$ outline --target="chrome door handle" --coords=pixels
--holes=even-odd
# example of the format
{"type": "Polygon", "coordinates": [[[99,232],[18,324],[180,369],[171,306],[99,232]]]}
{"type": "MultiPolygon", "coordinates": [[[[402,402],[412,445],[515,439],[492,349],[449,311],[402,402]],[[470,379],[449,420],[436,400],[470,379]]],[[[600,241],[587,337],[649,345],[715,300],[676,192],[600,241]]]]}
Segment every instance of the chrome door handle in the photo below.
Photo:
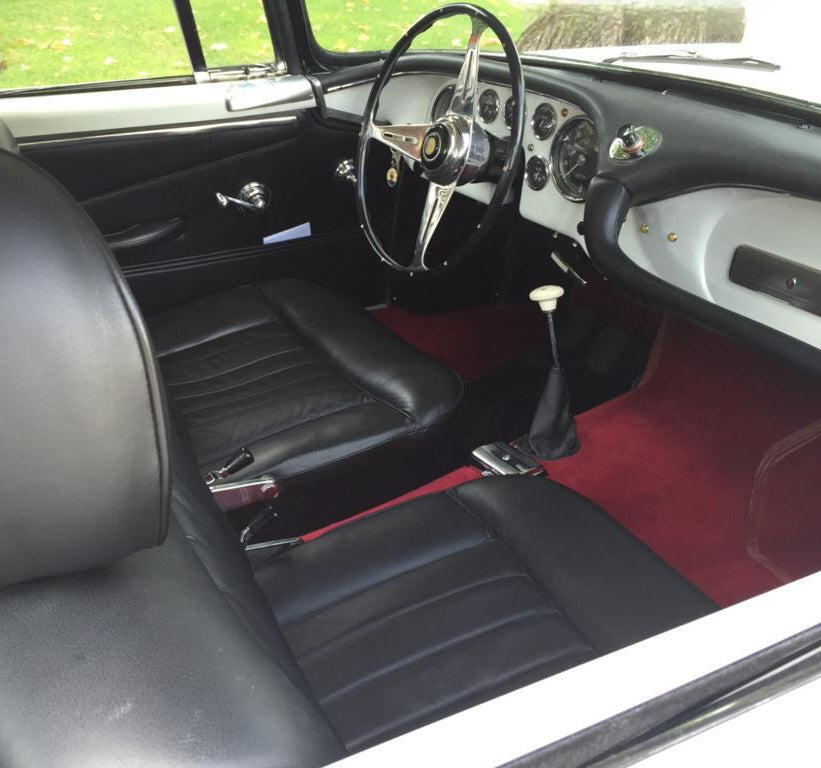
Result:
{"type": "Polygon", "coordinates": [[[216,193],[216,199],[221,207],[226,208],[230,205],[234,205],[241,210],[247,210],[259,213],[264,211],[269,207],[271,200],[271,193],[269,188],[265,185],[258,182],[251,182],[243,186],[236,197],[229,196],[219,192],[216,193]]]}

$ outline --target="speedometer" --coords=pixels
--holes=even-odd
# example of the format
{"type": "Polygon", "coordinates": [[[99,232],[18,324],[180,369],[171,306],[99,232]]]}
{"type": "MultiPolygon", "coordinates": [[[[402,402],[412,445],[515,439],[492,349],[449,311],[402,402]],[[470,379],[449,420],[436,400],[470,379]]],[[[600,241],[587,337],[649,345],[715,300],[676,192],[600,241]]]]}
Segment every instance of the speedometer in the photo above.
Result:
{"type": "Polygon", "coordinates": [[[561,194],[571,201],[584,202],[589,184],[597,170],[598,148],[598,138],[595,126],[589,118],[580,116],[568,120],[560,130],[554,141],[551,153],[551,170],[554,180],[561,194]]]}

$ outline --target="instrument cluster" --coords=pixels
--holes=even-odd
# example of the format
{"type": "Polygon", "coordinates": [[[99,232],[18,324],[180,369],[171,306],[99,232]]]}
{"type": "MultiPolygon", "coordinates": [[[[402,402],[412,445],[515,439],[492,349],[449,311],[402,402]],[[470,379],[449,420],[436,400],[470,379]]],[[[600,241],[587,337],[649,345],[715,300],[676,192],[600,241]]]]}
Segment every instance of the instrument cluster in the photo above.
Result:
{"type": "MultiPolygon", "coordinates": [[[[572,202],[584,202],[590,181],[596,173],[598,152],[598,137],[594,123],[572,105],[529,92],[525,112],[525,148],[526,156],[525,183],[532,192],[540,192],[551,187],[563,197],[572,202]],[[530,110],[531,99],[535,107],[530,110]]],[[[508,89],[485,87],[480,89],[476,105],[476,117],[480,125],[490,133],[502,139],[510,130],[515,105],[508,89]]],[[[444,115],[453,96],[454,86],[450,83],[438,92],[430,115],[434,121],[444,115]]]]}

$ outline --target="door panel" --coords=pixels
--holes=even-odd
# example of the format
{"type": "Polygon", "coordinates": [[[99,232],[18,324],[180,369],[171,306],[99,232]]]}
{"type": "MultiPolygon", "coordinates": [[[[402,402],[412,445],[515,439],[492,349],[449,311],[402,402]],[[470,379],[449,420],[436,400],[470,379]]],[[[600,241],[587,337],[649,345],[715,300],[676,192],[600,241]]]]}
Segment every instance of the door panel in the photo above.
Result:
{"type": "MultiPolygon", "coordinates": [[[[115,252],[145,312],[152,313],[226,287],[283,276],[300,276],[322,282],[368,305],[384,301],[384,272],[358,229],[353,187],[335,179],[333,171],[340,160],[355,156],[356,129],[323,121],[316,109],[293,109],[304,104],[304,92],[297,102],[282,101],[261,111],[249,110],[249,117],[226,113],[224,89],[220,93],[222,118],[191,123],[185,104],[178,111],[179,123],[170,125],[167,94],[152,113],[151,101],[137,89],[132,96],[143,103],[128,113],[141,124],[126,127],[119,105],[108,118],[98,112],[93,131],[86,115],[75,122],[65,100],[99,94],[61,94],[62,133],[45,134],[55,126],[53,115],[43,114],[43,128],[38,128],[36,102],[26,108],[24,121],[0,99],[0,117],[10,113],[36,134],[22,137],[22,152],[58,178],[83,205],[103,233],[121,241],[115,252]],[[271,205],[261,213],[219,206],[216,192],[235,197],[248,182],[260,182],[271,190],[271,205]],[[310,221],[313,237],[264,248],[263,237],[310,221]]],[[[33,103],[43,99],[53,102],[56,97],[29,97],[33,103]]]]}

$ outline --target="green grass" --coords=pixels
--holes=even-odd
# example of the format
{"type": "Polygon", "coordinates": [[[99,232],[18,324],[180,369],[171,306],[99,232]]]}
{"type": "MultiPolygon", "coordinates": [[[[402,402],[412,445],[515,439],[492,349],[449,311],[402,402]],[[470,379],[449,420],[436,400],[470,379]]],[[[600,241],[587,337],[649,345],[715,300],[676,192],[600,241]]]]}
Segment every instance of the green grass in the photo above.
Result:
{"type": "MultiPolygon", "coordinates": [[[[189,74],[191,68],[172,0],[49,0],[46,4],[30,0],[0,0],[0,89],[189,74]]],[[[272,60],[272,48],[260,0],[196,0],[195,7],[201,39],[209,67],[272,60]]]]}
{"type": "MultiPolygon", "coordinates": [[[[0,0],[0,90],[15,88],[190,74],[190,65],[172,0],[50,0],[46,4],[30,0],[0,0]]],[[[387,49],[393,45],[405,29],[426,12],[442,5],[441,0],[307,0],[314,32],[319,43],[330,50],[342,52],[387,49]]],[[[209,67],[271,60],[272,54],[265,19],[259,0],[193,0],[200,34],[209,67]]],[[[466,44],[470,23],[463,17],[436,24],[419,42],[418,48],[462,48],[466,44]]],[[[513,0],[482,0],[482,5],[498,15],[516,39],[536,13],[532,5],[519,5],[513,0]]],[[[482,43],[485,50],[499,46],[487,34],[482,43]]]]}

